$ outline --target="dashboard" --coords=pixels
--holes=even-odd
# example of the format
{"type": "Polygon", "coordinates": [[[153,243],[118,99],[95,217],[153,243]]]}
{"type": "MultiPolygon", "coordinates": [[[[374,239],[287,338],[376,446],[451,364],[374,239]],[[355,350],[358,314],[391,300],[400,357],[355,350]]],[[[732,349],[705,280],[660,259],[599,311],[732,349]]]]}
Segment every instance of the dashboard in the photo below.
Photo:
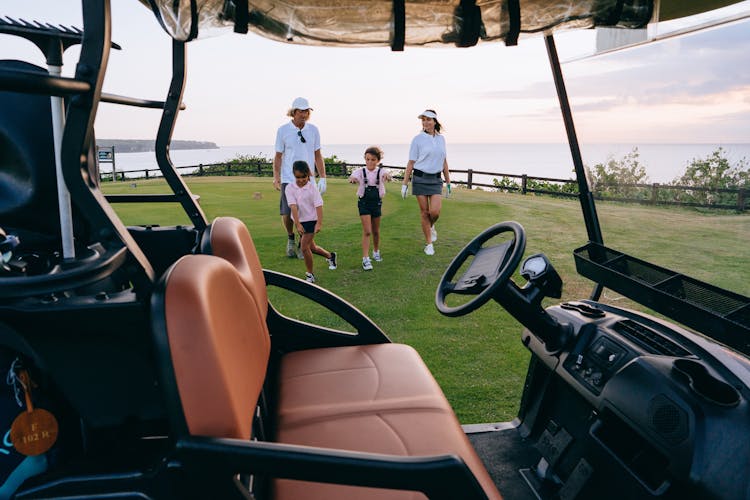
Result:
{"type": "Polygon", "coordinates": [[[539,403],[527,417],[532,439],[552,471],[570,491],[560,491],[560,497],[595,498],[604,494],[611,498],[686,498],[747,498],[750,493],[747,475],[750,465],[750,407],[748,403],[748,359],[704,337],[651,316],[590,301],[576,301],[547,308],[546,312],[561,325],[569,325],[574,334],[561,352],[549,353],[543,341],[526,329],[521,340],[533,352],[533,362],[542,366],[548,377],[534,388],[545,393],[525,397],[540,397],[539,403]]]}

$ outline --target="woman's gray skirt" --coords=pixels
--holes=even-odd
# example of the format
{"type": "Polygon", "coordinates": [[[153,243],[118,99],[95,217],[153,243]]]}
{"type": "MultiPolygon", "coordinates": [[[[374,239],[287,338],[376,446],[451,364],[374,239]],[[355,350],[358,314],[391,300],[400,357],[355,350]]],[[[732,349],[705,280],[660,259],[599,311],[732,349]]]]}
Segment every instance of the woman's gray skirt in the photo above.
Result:
{"type": "Polygon", "coordinates": [[[412,195],[437,195],[442,194],[443,181],[440,175],[433,177],[424,177],[412,176],[412,195]]]}

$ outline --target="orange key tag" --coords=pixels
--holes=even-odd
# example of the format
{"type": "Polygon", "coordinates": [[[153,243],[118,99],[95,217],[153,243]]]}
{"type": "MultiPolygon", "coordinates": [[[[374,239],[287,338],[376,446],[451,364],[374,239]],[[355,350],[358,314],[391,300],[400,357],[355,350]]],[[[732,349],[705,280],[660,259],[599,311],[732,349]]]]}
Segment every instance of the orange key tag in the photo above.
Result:
{"type": "Polygon", "coordinates": [[[27,370],[21,369],[18,375],[18,379],[24,390],[26,405],[26,410],[15,418],[10,428],[10,438],[16,450],[22,455],[31,456],[39,455],[49,450],[56,443],[58,432],[58,424],[55,417],[49,411],[39,408],[34,408],[31,397],[31,382],[27,370]]]}

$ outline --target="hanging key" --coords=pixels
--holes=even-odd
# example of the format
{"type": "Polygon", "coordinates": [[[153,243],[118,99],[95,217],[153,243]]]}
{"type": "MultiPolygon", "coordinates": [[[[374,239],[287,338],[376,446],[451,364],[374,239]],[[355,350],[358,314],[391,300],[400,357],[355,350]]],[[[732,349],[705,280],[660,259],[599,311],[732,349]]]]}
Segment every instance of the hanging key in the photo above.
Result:
{"type": "Polygon", "coordinates": [[[58,434],[58,424],[56,418],[47,410],[40,408],[34,408],[31,395],[32,383],[27,370],[20,369],[17,378],[23,389],[26,407],[25,411],[18,415],[11,425],[10,438],[16,450],[23,455],[30,456],[39,455],[46,452],[55,444],[58,434]]]}

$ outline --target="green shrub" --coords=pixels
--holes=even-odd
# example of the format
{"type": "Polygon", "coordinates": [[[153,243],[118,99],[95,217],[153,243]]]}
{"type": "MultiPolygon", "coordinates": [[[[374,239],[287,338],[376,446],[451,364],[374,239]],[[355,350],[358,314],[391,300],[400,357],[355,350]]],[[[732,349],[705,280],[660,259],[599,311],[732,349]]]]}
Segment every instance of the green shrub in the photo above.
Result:
{"type": "Polygon", "coordinates": [[[731,193],[719,192],[720,189],[734,189],[750,187],[750,169],[745,158],[741,159],[734,167],[725,156],[725,150],[720,147],[706,158],[696,158],[688,165],[683,175],[673,180],[670,185],[678,186],[702,188],[698,190],[690,189],[673,191],[675,200],[676,201],[706,204],[726,204],[735,205],[737,201],[737,193],[731,193]]]}
{"type": "Polygon", "coordinates": [[[204,175],[233,175],[231,174],[270,176],[272,175],[272,159],[259,154],[253,154],[251,155],[238,155],[231,159],[222,163],[203,167],[202,171],[204,175]]]}
{"type": "Polygon", "coordinates": [[[650,183],[645,167],[639,161],[639,153],[636,147],[632,151],[619,160],[610,155],[605,163],[594,164],[593,168],[585,167],[591,191],[605,199],[610,198],[624,198],[644,200],[650,198],[650,189],[646,187],[640,187],[635,185],[650,183]]]}
{"type": "Polygon", "coordinates": [[[504,176],[499,178],[493,178],[492,182],[495,189],[494,190],[498,192],[509,192],[520,191],[521,186],[519,182],[514,178],[504,176]]]}

